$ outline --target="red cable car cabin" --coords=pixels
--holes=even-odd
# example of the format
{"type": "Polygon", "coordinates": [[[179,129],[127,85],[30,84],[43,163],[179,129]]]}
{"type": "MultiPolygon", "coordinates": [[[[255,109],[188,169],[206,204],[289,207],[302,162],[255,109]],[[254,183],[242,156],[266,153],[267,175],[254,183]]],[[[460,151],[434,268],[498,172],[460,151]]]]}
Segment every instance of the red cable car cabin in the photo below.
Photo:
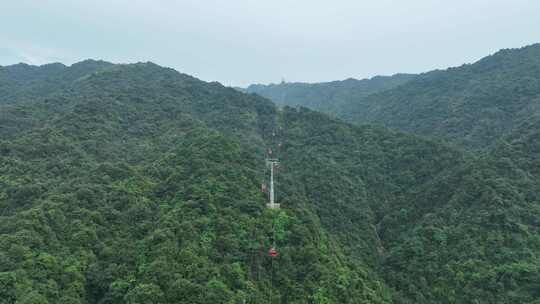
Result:
{"type": "Polygon", "coordinates": [[[278,256],[278,252],[277,251],[274,247],[270,247],[269,252],[268,250],[268,255],[271,257],[276,257],[278,256]]]}

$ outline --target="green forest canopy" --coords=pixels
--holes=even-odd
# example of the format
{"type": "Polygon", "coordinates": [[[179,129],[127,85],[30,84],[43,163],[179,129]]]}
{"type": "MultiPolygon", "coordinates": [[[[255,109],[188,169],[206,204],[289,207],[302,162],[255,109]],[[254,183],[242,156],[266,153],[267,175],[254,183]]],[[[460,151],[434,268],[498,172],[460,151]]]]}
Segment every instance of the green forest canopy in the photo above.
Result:
{"type": "Polygon", "coordinates": [[[304,108],[279,108],[266,99],[200,80],[151,63],[117,65],[87,60],[69,67],[60,65],[0,67],[1,90],[11,93],[0,100],[0,303],[537,303],[540,296],[540,216],[538,166],[535,150],[538,128],[534,120],[523,127],[525,131],[500,140],[495,149],[481,153],[466,152],[447,144],[374,126],[355,126],[304,108]],[[280,212],[267,211],[260,184],[264,179],[264,154],[271,146],[281,161],[277,184],[280,212]],[[266,255],[277,217],[282,228],[277,245],[281,254],[273,260],[266,255]]]}

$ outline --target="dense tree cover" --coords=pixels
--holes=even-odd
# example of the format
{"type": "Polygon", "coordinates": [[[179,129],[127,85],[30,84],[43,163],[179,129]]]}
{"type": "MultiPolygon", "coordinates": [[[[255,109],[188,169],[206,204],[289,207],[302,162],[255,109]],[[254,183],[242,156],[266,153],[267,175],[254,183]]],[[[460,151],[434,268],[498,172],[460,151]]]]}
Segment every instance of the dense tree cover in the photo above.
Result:
{"type": "Polygon", "coordinates": [[[398,74],[391,76],[378,76],[368,79],[357,80],[352,78],[341,81],[337,81],[322,83],[295,83],[283,82],[278,84],[262,85],[261,84],[251,85],[242,91],[250,93],[255,93],[270,99],[279,105],[298,106],[302,106],[339,116],[344,108],[351,102],[355,102],[372,94],[394,88],[413,79],[417,75],[407,74],[398,74]]]}
{"type": "Polygon", "coordinates": [[[498,141],[493,150],[493,154],[498,158],[507,159],[512,159],[515,164],[521,169],[530,174],[536,177],[540,176],[540,115],[534,115],[520,124],[511,132],[498,141]]]}
{"type": "Polygon", "coordinates": [[[151,63],[110,67],[73,80],[68,88],[29,103],[2,106],[3,119],[10,122],[10,128],[3,130],[0,146],[0,261],[0,298],[5,303],[363,303],[383,303],[390,295],[384,284],[368,276],[369,270],[354,264],[346,258],[339,245],[322,227],[307,200],[283,198],[284,209],[278,213],[265,210],[265,200],[259,189],[263,174],[264,135],[276,124],[276,108],[267,100],[242,94],[217,84],[208,84],[151,63]],[[273,225],[277,228],[276,235],[280,256],[273,261],[267,256],[273,225]],[[33,120],[31,128],[25,125],[29,117],[33,120]]]}
{"type": "Polygon", "coordinates": [[[370,255],[378,257],[379,272],[394,291],[394,303],[532,303],[540,297],[539,291],[540,205],[538,178],[527,173],[519,166],[520,158],[514,160],[514,155],[504,158],[493,155],[472,156],[445,145],[369,127],[347,129],[339,122],[325,120],[322,115],[307,111],[302,123],[309,132],[296,139],[303,162],[289,161],[296,166],[294,172],[304,177],[300,186],[313,201],[315,210],[329,231],[336,235],[351,256],[362,254],[360,260],[369,263],[370,255]],[[310,160],[315,163],[311,170],[302,170],[310,160]],[[335,193],[332,187],[339,187],[335,193]]]}
{"type": "Polygon", "coordinates": [[[467,147],[479,148],[492,147],[497,140],[509,133],[523,121],[540,112],[540,45],[536,44],[519,49],[510,49],[502,50],[477,62],[443,70],[438,70],[422,74],[396,87],[391,87],[383,91],[368,92],[369,96],[355,93],[353,89],[336,83],[305,85],[296,88],[294,84],[277,85],[266,87],[253,86],[253,91],[281,103],[281,96],[288,96],[289,92],[295,97],[288,102],[292,104],[297,103],[335,115],[347,121],[358,124],[375,123],[403,131],[436,138],[443,138],[467,147]],[[328,92],[339,91],[339,96],[347,96],[346,102],[337,103],[336,108],[318,106],[325,103],[334,104],[333,97],[322,93],[320,87],[331,86],[328,92]]]}
{"type": "MultiPolygon", "coordinates": [[[[440,143],[378,127],[354,126],[304,108],[278,108],[266,99],[200,80],[150,63],[128,65],[107,65],[82,75],[66,76],[63,85],[40,97],[20,88],[20,96],[0,106],[0,303],[539,303],[540,205],[536,159],[527,153],[535,148],[523,137],[507,137],[495,151],[476,156],[440,143]],[[265,198],[259,189],[264,176],[264,151],[270,146],[282,162],[278,170],[277,195],[283,209],[276,212],[265,209],[265,198]],[[265,254],[274,236],[281,255],[272,260],[265,254]]],[[[524,127],[531,138],[536,138],[537,126],[533,121],[524,127]]]]}

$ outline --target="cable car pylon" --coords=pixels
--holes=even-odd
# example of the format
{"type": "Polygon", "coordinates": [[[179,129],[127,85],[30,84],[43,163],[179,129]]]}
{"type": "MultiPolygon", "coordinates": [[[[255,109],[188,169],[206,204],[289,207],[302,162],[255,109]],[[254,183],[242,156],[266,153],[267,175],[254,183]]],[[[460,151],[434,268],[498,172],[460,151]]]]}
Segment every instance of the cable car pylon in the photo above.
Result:
{"type": "MultiPolygon", "coordinates": [[[[265,167],[270,169],[269,186],[267,186],[264,182],[261,187],[262,192],[268,195],[269,202],[266,205],[267,209],[276,210],[280,209],[280,204],[276,203],[275,186],[275,172],[278,167],[280,163],[278,158],[274,157],[273,153],[272,148],[268,148],[265,160],[265,167]]],[[[272,223],[272,236],[270,248],[268,250],[267,255],[271,258],[276,258],[279,254],[277,250],[276,243],[275,217],[272,223]]],[[[271,133],[273,141],[275,141],[276,133],[275,130],[271,133]]],[[[277,146],[279,151],[281,147],[281,142],[279,142],[277,146]]],[[[274,217],[278,214],[274,213],[273,215],[274,217]]],[[[273,268],[273,262],[272,264],[272,270],[273,268]]]]}
{"type": "Polygon", "coordinates": [[[279,164],[279,160],[275,158],[267,158],[266,161],[266,165],[270,167],[270,176],[269,203],[267,203],[267,207],[271,209],[279,209],[281,204],[275,203],[275,196],[274,175],[274,171],[279,164]]]}

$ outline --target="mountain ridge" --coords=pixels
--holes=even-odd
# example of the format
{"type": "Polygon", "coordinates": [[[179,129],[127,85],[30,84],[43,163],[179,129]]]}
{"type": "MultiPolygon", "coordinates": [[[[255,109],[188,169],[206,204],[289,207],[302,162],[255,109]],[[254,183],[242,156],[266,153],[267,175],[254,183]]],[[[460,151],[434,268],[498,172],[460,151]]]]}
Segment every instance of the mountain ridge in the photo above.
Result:
{"type": "MultiPolygon", "coordinates": [[[[360,124],[378,124],[419,135],[440,138],[474,149],[490,147],[499,139],[532,114],[539,112],[538,103],[540,96],[540,43],[518,48],[501,50],[472,63],[450,68],[423,73],[398,86],[370,93],[366,96],[353,95],[348,89],[341,89],[341,95],[349,95],[346,102],[339,103],[337,108],[317,107],[305,101],[304,105],[336,116],[349,122],[360,124]]],[[[300,98],[311,98],[318,90],[306,90],[300,98]]],[[[270,98],[276,100],[283,90],[276,90],[270,98]]],[[[333,96],[325,96],[322,102],[333,103],[333,96]]]]}

